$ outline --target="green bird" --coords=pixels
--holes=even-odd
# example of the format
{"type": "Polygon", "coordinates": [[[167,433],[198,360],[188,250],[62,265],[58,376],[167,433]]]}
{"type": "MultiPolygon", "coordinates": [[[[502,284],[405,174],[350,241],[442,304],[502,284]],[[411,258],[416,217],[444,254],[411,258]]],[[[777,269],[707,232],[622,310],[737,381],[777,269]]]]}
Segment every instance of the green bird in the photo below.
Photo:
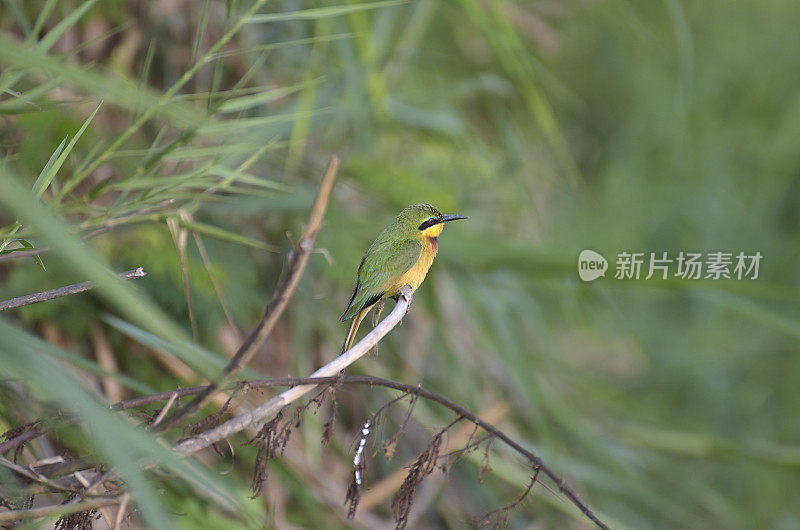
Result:
{"type": "Polygon", "coordinates": [[[408,283],[414,292],[423,281],[438,251],[438,237],[442,231],[444,222],[469,218],[461,215],[444,214],[429,204],[424,203],[409,206],[402,210],[395,221],[381,232],[364,255],[358,268],[356,285],[346,309],[341,317],[341,322],[354,318],[342,348],[342,354],[349,349],[361,322],[372,307],[377,303],[388,298],[397,298],[402,287],[408,283]]]}

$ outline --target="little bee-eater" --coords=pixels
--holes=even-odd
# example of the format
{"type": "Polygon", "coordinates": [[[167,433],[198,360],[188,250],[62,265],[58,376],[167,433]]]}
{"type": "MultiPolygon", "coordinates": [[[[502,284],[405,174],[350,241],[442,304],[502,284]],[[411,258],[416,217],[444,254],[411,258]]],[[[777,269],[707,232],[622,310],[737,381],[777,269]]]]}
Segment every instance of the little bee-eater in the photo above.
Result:
{"type": "Polygon", "coordinates": [[[356,285],[347,307],[341,318],[341,322],[354,318],[342,348],[342,354],[350,348],[361,322],[372,307],[377,303],[388,298],[397,298],[403,285],[410,284],[412,291],[417,289],[424,279],[438,251],[438,237],[442,231],[444,222],[469,218],[461,215],[443,214],[429,204],[414,204],[402,210],[395,221],[381,232],[364,255],[358,268],[356,285]]]}

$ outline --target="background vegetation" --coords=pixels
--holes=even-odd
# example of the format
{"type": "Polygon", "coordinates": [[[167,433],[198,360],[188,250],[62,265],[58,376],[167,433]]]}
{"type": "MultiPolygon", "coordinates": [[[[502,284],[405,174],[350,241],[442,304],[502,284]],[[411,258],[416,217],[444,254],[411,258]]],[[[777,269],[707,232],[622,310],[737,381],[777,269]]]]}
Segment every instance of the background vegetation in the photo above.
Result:
{"type": "MultiPolygon", "coordinates": [[[[347,328],[339,322],[361,254],[380,228],[407,204],[424,201],[471,219],[446,227],[437,261],[403,325],[351,371],[423,385],[480,413],[538,452],[588,499],[595,511],[614,528],[800,528],[800,391],[798,255],[800,212],[800,53],[796,47],[800,4],[794,1],[692,2],[427,0],[359,2],[5,0],[0,6],[0,226],[4,249],[53,246],[40,265],[31,258],[0,261],[0,299],[88,279],[99,281],[98,291],[5,313],[0,321],[0,431],[54,413],[55,402],[67,405],[92,420],[28,447],[21,460],[94,452],[124,472],[139,505],[133,525],[219,528],[391,526],[389,505],[407,465],[452,415],[420,402],[393,459],[370,455],[366,495],[354,522],[345,521],[343,504],[360,424],[395,393],[362,387],[342,390],[335,436],[327,448],[319,444],[327,411],[306,415],[282,458],[273,462],[261,498],[248,500],[255,451],[234,439],[235,456],[174,463],[155,442],[97,404],[97,394],[110,401],[195,384],[217,372],[262,311],[278,279],[284,255],[299,232],[330,153],[344,161],[318,246],[289,310],[248,375],[303,375],[337,354],[347,328]],[[577,254],[588,247],[613,260],[619,252],[758,251],[764,256],[758,280],[600,280],[584,285],[576,274],[577,254]],[[162,458],[169,473],[151,476],[135,471],[135,457],[162,458]],[[150,274],[134,283],[115,282],[109,273],[141,266],[150,274]],[[110,224],[116,228],[82,245],[78,238],[110,224]]],[[[460,528],[520,495],[530,475],[515,457],[494,446],[485,478],[480,450],[422,484],[411,527],[460,528]]],[[[587,523],[557,494],[537,485],[534,496],[509,514],[511,527],[587,527],[587,523]]]]}

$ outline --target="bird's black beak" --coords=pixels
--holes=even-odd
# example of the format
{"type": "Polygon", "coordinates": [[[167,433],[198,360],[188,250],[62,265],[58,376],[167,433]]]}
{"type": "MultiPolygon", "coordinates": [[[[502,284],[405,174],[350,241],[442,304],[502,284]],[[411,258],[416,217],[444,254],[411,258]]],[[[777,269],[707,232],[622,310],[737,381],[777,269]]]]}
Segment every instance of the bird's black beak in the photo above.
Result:
{"type": "Polygon", "coordinates": [[[462,219],[467,219],[470,217],[461,215],[453,214],[444,214],[440,222],[445,222],[462,219]]]}
{"type": "Polygon", "coordinates": [[[449,221],[461,219],[467,219],[468,217],[466,216],[450,214],[446,214],[440,219],[431,218],[422,223],[419,227],[419,230],[425,230],[430,227],[439,224],[449,221]]]}

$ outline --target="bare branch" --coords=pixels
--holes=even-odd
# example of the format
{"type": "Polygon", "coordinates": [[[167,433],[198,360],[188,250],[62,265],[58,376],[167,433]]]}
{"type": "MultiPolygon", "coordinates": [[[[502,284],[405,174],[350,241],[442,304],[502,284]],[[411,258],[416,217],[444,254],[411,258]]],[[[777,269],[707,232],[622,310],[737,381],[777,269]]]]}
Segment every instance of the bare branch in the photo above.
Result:
{"type": "Polygon", "coordinates": [[[274,296],[266,306],[264,314],[256,327],[244,342],[226,367],[221,379],[213,383],[197,397],[186,405],[178,409],[158,426],[159,432],[171,428],[195,413],[210,400],[215,392],[248,364],[267,338],[286,307],[300,279],[314,248],[315,239],[321,228],[323,219],[332,190],[340,160],[334,155],[331,159],[311,209],[307,225],[296,249],[291,252],[286,272],[276,289],[274,296]]]}
{"type": "Polygon", "coordinates": [[[46,506],[24,510],[13,510],[4,512],[0,512],[0,522],[25,520],[30,519],[60,515],[64,515],[116,504],[120,502],[120,498],[115,496],[103,496],[101,497],[91,497],[84,500],[80,500],[76,499],[66,504],[59,504],[46,506]]]}
{"type": "Polygon", "coordinates": [[[534,465],[533,473],[525,491],[517,497],[514,501],[503,507],[490,512],[481,517],[480,524],[484,526],[490,523],[492,519],[497,518],[494,528],[506,528],[508,524],[508,516],[509,512],[518,506],[529,496],[537,482],[541,469],[538,465],[534,465]]]}
{"type": "MultiPolygon", "coordinates": [[[[175,447],[178,452],[185,455],[191,454],[253,425],[269,419],[287,405],[314,389],[317,384],[310,384],[294,387],[273,398],[267,402],[251,410],[237,416],[217,427],[181,443],[175,447]]],[[[413,296],[410,286],[406,285],[401,291],[401,295],[393,311],[377,326],[352,348],[312,374],[311,377],[322,377],[335,375],[364,355],[393,328],[402,320],[410,305],[413,296]]]]}
{"type": "MultiPolygon", "coordinates": [[[[59,288],[23,296],[0,302],[0,311],[16,308],[40,302],[84,292],[92,289],[96,287],[95,282],[88,281],[59,288]]],[[[142,267],[119,274],[120,278],[125,279],[143,278],[146,274],[142,267]]]]}
{"type": "Polygon", "coordinates": [[[167,403],[156,418],[153,423],[154,426],[158,425],[163,419],[167,413],[174,403],[178,396],[177,393],[174,392],[167,403]]]}
{"type": "MultiPolygon", "coordinates": [[[[500,440],[530,461],[536,470],[543,473],[556,483],[558,488],[580,511],[600,528],[604,529],[608,528],[593,512],[577,493],[568,486],[562,477],[544,463],[538,455],[526,449],[507,435],[462,406],[442,396],[421,387],[369,376],[348,376],[320,377],[320,372],[332,365],[327,365],[308,378],[287,378],[248,382],[252,387],[265,386],[301,385],[283,393],[260,407],[231,420],[218,428],[186,441],[177,447],[178,451],[185,454],[192,453],[219,440],[218,436],[226,437],[247,427],[260,420],[254,419],[260,409],[271,412],[262,417],[268,417],[310,390],[314,384],[364,384],[372,386],[382,386],[394,389],[441,404],[467,420],[479,426],[494,437],[500,440]],[[292,400],[284,402],[282,396],[302,389],[302,394],[286,396],[292,400]],[[240,425],[247,420],[251,422],[235,430],[240,425]],[[231,429],[230,434],[224,434],[226,427],[231,429]]],[[[365,353],[373,346],[372,342],[364,344],[366,340],[397,313],[402,303],[402,298],[390,315],[364,339],[345,354],[366,348],[365,353]]]]}
{"type": "Polygon", "coordinates": [[[114,525],[112,530],[120,530],[122,521],[126,512],[127,506],[130,499],[130,494],[126,493],[122,495],[120,505],[116,516],[114,525]]]}
{"type": "MultiPolygon", "coordinates": [[[[424,389],[420,386],[409,385],[390,380],[367,376],[316,377],[316,373],[310,378],[289,378],[282,380],[270,380],[270,387],[273,383],[306,385],[307,383],[328,384],[336,383],[347,384],[364,384],[388,387],[438,403],[453,411],[458,415],[479,426],[492,436],[502,441],[512,449],[526,458],[533,464],[538,476],[539,470],[556,483],[558,488],[581,512],[601,529],[608,528],[593,512],[574,490],[567,485],[564,479],[548,466],[544,462],[537,454],[526,449],[503,432],[485,421],[464,407],[438,394],[424,389]]],[[[397,305],[392,312],[381,324],[382,326],[397,310],[397,305]]],[[[349,351],[362,346],[363,340],[349,351]]],[[[182,446],[178,446],[178,450],[185,453],[182,446]]],[[[278,396],[263,406],[267,405],[281,396],[278,396]]],[[[310,388],[304,385],[296,388],[310,388]]],[[[254,387],[260,382],[253,381],[254,387]]],[[[378,329],[377,327],[370,335],[378,329]]]]}
{"type": "MultiPolygon", "coordinates": [[[[18,426],[5,433],[1,438],[6,438],[6,442],[0,443],[0,456],[12,450],[16,449],[20,446],[46,433],[46,430],[39,421],[35,421],[18,426]]],[[[14,461],[16,461],[18,454],[14,453],[14,461]]]]}
{"type": "Polygon", "coordinates": [[[46,486],[54,491],[69,491],[69,489],[65,488],[54,482],[30,466],[23,466],[7,460],[4,458],[0,458],[0,465],[12,471],[20,477],[22,477],[33,483],[38,483],[46,486]]]}

